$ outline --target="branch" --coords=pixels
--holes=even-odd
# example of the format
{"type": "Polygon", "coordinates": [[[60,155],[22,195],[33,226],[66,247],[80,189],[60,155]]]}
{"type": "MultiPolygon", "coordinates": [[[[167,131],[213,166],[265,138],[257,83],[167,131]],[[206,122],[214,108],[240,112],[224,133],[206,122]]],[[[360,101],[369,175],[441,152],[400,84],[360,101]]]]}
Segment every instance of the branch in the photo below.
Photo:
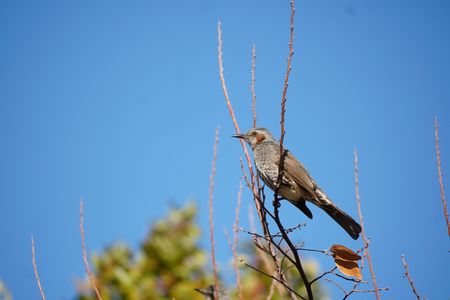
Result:
{"type": "Polygon", "coordinates": [[[295,262],[294,264],[300,275],[305,286],[308,297],[308,299],[313,300],[314,297],[312,291],[311,284],[308,280],[295,246],[289,238],[279,218],[279,201],[278,196],[280,184],[283,176],[284,168],[284,162],[287,152],[283,146],[285,131],[285,114],[286,96],[289,83],[289,78],[292,67],[291,66],[292,59],[294,52],[293,44],[294,40],[294,28],[295,6],[294,0],[291,0],[290,5],[291,5],[290,28],[289,53],[287,60],[287,65],[285,75],[281,101],[281,109],[280,128],[281,132],[279,141],[280,147],[280,160],[276,185],[273,204],[274,204],[274,219],[284,239],[294,256],[295,262]]]}
{"type": "Polygon", "coordinates": [[[281,127],[280,142],[280,152],[283,153],[283,144],[285,132],[284,126],[285,120],[285,110],[286,96],[289,83],[289,78],[291,70],[291,63],[294,52],[293,46],[294,38],[294,27],[295,5],[294,0],[291,0],[290,30],[289,53],[287,60],[287,66],[282,93],[281,106],[281,118],[280,123],[281,127]]]}
{"type": "Polygon", "coordinates": [[[256,102],[255,83],[255,77],[256,57],[256,47],[257,46],[253,45],[252,52],[252,61],[251,78],[251,82],[252,102],[252,107],[253,123],[253,127],[256,128],[257,115],[256,112],[256,102]]]}
{"type": "Polygon", "coordinates": [[[278,282],[291,292],[300,298],[304,300],[307,300],[299,294],[283,281],[282,281],[276,277],[265,272],[259,269],[244,262],[244,265],[256,271],[257,272],[262,274],[278,282]]]}
{"type": "MultiPolygon", "coordinates": [[[[271,271],[275,274],[277,274],[278,264],[278,260],[277,262],[272,248],[268,249],[263,248],[263,247],[259,242],[259,238],[264,240],[270,244],[270,239],[266,236],[261,236],[256,233],[256,228],[252,211],[252,207],[250,205],[248,211],[250,227],[252,232],[254,233],[246,232],[252,235],[252,240],[256,247],[256,252],[259,256],[267,270],[271,271]],[[274,262],[275,266],[271,264],[269,258],[265,254],[265,253],[269,254],[274,262]]],[[[272,278],[272,282],[269,294],[270,296],[273,292],[273,287],[274,285],[281,296],[284,290],[281,284],[276,284],[279,282],[273,279],[272,278]]],[[[271,299],[270,297],[266,299],[271,299]]]]}
{"type": "Polygon", "coordinates": [[[41,296],[42,300],[44,300],[46,299],[44,293],[41,283],[40,278],[38,274],[38,270],[36,262],[35,249],[35,245],[34,238],[32,235],[31,239],[32,251],[32,261],[34,272],[38,286],[41,296]]]}
{"type": "Polygon", "coordinates": [[[405,273],[404,273],[417,299],[418,300],[420,300],[420,297],[416,289],[413,281],[411,277],[410,276],[409,272],[409,268],[406,262],[404,255],[402,253],[402,258],[403,266],[405,270],[405,273]]]}
{"type": "Polygon", "coordinates": [[[359,193],[359,179],[358,158],[358,154],[356,148],[354,150],[354,158],[355,188],[355,192],[358,210],[359,220],[360,218],[361,231],[364,244],[365,253],[367,257],[367,260],[372,279],[373,284],[376,298],[378,300],[380,299],[379,289],[377,285],[376,278],[374,271],[371,257],[369,252],[368,245],[368,239],[367,239],[363,221],[363,217],[361,207],[361,203],[359,193]]]}
{"type": "MultiPolygon", "coordinates": [[[[240,131],[228,93],[225,80],[224,74],[222,54],[222,35],[221,24],[219,21],[217,30],[218,32],[218,53],[219,75],[224,96],[236,133],[240,135],[240,131]]],[[[265,234],[267,234],[268,230],[267,226],[264,224],[265,216],[262,207],[262,202],[260,198],[258,190],[255,183],[258,181],[253,170],[250,156],[244,141],[241,139],[239,139],[246,158],[248,170],[249,170],[252,186],[251,184],[251,189],[253,194],[255,203],[262,226],[265,234]]]]}
{"type": "Polygon", "coordinates": [[[448,234],[450,237],[450,230],[449,215],[447,209],[447,204],[444,193],[444,188],[442,175],[441,168],[441,162],[439,144],[439,139],[438,128],[439,126],[437,117],[435,117],[435,137],[437,164],[438,174],[440,189],[441,199],[443,207],[444,214],[447,226],[448,234]]]}
{"type": "Polygon", "coordinates": [[[89,262],[88,262],[86,246],[85,241],[84,220],[84,203],[82,199],[80,201],[80,225],[81,243],[83,260],[85,268],[85,270],[88,276],[89,281],[95,293],[98,300],[102,300],[102,297],[95,283],[95,279],[90,269],[89,262]]]}
{"type": "Polygon", "coordinates": [[[219,299],[218,294],[219,287],[218,280],[218,276],[216,260],[215,253],[214,227],[213,218],[213,202],[214,182],[216,171],[217,152],[217,148],[219,141],[219,128],[217,128],[215,132],[215,139],[213,149],[212,169],[210,177],[209,196],[209,228],[210,232],[211,252],[211,257],[213,269],[214,285],[214,299],[219,299]]]}
{"type": "Polygon", "coordinates": [[[231,242],[231,240],[227,232],[228,231],[224,231],[226,236],[233,255],[233,265],[236,276],[236,284],[238,291],[239,299],[243,299],[241,282],[239,269],[238,264],[238,257],[237,252],[239,225],[239,214],[241,203],[242,190],[243,190],[242,182],[240,182],[237,198],[237,204],[235,214],[235,221],[233,225],[233,242],[231,242]]]}

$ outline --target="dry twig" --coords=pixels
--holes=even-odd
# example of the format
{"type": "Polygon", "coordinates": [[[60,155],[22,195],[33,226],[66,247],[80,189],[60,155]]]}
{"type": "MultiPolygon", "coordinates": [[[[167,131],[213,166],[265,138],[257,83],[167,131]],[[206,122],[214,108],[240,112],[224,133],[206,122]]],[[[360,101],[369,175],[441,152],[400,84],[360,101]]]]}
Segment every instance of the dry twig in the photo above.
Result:
{"type": "Polygon", "coordinates": [[[85,241],[84,220],[84,203],[82,199],[80,201],[80,225],[81,243],[83,260],[85,268],[86,273],[88,277],[90,283],[95,293],[98,300],[102,300],[101,294],[100,293],[95,283],[95,278],[92,272],[91,272],[88,260],[86,246],[85,241]]]}
{"type": "Polygon", "coordinates": [[[41,283],[36,262],[35,247],[34,237],[32,235],[31,239],[32,251],[32,261],[34,272],[38,286],[41,296],[42,300],[46,300],[45,296],[41,283]]]}
{"type": "Polygon", "coordinates": [[[278,278],[275,276],[269,274],[247,263],[244,263],[244,265],[254,270],[259,273],[263,274],[263,275],[272,279],[278,282],[284,286],[289,292],[294,294],[296,296],[304,300],[306,300],[306,298],[305,298],[299,294],[283,281],[278,278]]]}
{"type": "MultiPolygon", "coordinates": [[[[240,131],[228,93],[225,80],[224,73],[222,53],[222,33],[221,24],[219,21],[217,31],[218,29],[218,53],[219,75],[221,83],[222,88],[226,102],[236,133],[240,135],[240,131]]],[[[262,204],[256,184],[257,179],[254,171],[252,165],[250,156],[244,141],[240,138],[240,142],[246,158],[248,170],[249,170],[251,182],[251,189],[253,194],[256,207],[258,212],[259,218],[262,224],[265,234],[267,234],[268,229],[264,221],[265,219],[264,212],[262,208],[262,204]]]]}
{"type": "Polygon", "coordinates": [[[236,287],[237,285],[239,299],[243,299],[241,282],[240,277],[240,273],[238,263],[237,247],[238,243],[239,223],[239,213],[241,204],[242,192],[243,189],[242,182],[240,182],[239,188],[237,196],[237,203],[235,213],[235,221],[233,225],[233,243],[230,239],[227,232],[225,232],[230,247],[232,251],[233,257],[233,265],[236,276],[236,287]]]}
{"type": "Polygon", "coordinates": [[[450,230],[449,215],[447,209],[447,203],[445,198],[443,181],[441,169],[441,162],[439,144],[439,135],[438,130],[439,126],[437,117],[435,117],[435,143],[437,162],[438,175],[440,188],[441,199],[443,207],[444,215],[446,221],[448,234],[450,237],[450,230]]]}
{"type": "Polygon", "coordinates": [[[251,78],[251,82],[252,102],[252,107],[253,123],[253,127],[256,128],[257,117],[256,110],[256,102],[255,83],[255,78],[256,58],[256,47],[257,46],[253,45],[252,52],[252,63],[251,78]]]}
{"type": "MultiPolygon", "coordinates": [[[[263,200],[260,194],[259,183],[259,179],[254,171],[248,151],[244,141],[240,138],[240,142],[246,158],[248,170],[249,170],[251,182],[250,188],[253,194],[254,201],[263,230],[265,236],[270,236],[270,230],[266,221],[266,211],[264,207],[263,200]]],[[[223,92],[230,115],[237,134],[239,134],[240,130],[229,98],[225,80],[224,75],[222,53],[222,35],[221,24],[219,21],[218,26],[218,53],[219,75],[223,92]]],[[[281,271],[281,266],[278,261],[276,255],[275,250],[269,242],[268,246],[270,254],[274,263],[274,267],[277,273],[281,276],[280,281],[286,284],[281,271]]]]}
{"type": "MultiPolygon", "coordinates": [[[[256,228],[254,220],[254,216],[252,212],[252,208],[250,205],[248,210],[250,227],[251,231],[252,239],[256,247],[257,247],[256,252],[259,256],[267,270],[269,273],[270,271],[274,274],[277,274],[277,266],[272,266],[269,259],[265,254],[269,254],[274,259],[270,250],[264,249],[260,246],[259,239],[262,239],[270,243],[270,239],[268,237],[264,237],[260,235],[256,234],[256,228]]],[[[269,293],[268,297],[273,294],[273,286],[277,287],[278,294],[283,295],[283,289],[282,285],[277,281],[272,279],[271,287],[269,293]]],[[[268,300],[272,298],[267,297],[268,300]]]]}
{"type": "Polygon", "coordinates": [[[368,246],[369,244],[366,235],[363,221],[363,217],[361,207],[361,203],[359,193],[359,177],[358,158],[358,154],[356,149],[354,149],[354,158],[355,188],[355,192],[358,210],[359,220],[360,218],[361,231],[364,244],[365,253],[369,267],[371,275],[374,288],[375,295],[377,300],[381,299],[380,298],[379,289],[377,285],[376,278],[374,271],[371,257],[369,251],[368,246]]]}
{"type": "MultiPolygon", "coordinates": [[[[295,246],[289,238],[279,218],[279,203],[278,194],[280,185],[284,170],[284,160],[287,153],[284,148],[285,124],[286,98],[289,82],[289,78],[292,67],[292,59],[294,52],[293,44],[294,40],[294,28],[295,6],[294,0],[291,0],[290,5],[291,5],[290,28],[289,52],[287,60],[287,64],[282,92],[281,105],[280,132],[281,131],[279,143],[280,145],[280,160],[276,185],[276,189],[274,195],[274,219],[284,239],[294,256],[294,260],[293,263],[298,271],[304,283],[308,298],[311,300],[314,298],[312,291],[311,284],[308,280],[295,246]]],[[[284,257],[285,257],[292,261],[289,255],[278,247],[281,253],[285,253],[284,257]]]]}
{"type": "Polygon", "coordinates": [[[420,300],[420,297],[416,289],[413,281],[409,273],[409,268],[405,259],[404,255],[402,253],[402,258],[403,266],[405,270],[405,273],[404,273],[417,299],[418,300],[420,300]]]}
{"type": "Polygon", "coordinates": [[[211,169],[209,192],[209,228],[210,232],[211,252],[211,257],[213,270],[214,284],[214,299],[219,299],[218,296],[219,287],[217,267],[215,255],[215,245],[214,234],[213,211],[213,202],[214,186],[214,182],[216,171],[217,152],[217,148],[219,141],[219,128],[217,128],[215,132],[215,139],[213,148],[212,171],[211,169]]]}
{"type": "MultiPolygon", "coordinates": [[[[277,281],[281,283],[289,292],[290,298],[295,299],[295,296],[286,280],[280,263],[276,249],[281,253],[281,255],[293,263],[302,275],[302,280],[303,278],[307,287],[309,284],[306,279],[306,276],[302,268],[299,257],[294,245],[289,239],[279,219],[277,221],[274,215],[269,212],[264,206],[264,195],[263,191],[260,187],[258,179],[254,172],[248,152],[245,143],[242,139],[240,141],[246,157],[251,180],[251,188],[261,224],[263,228],[264,236],[270,240],[267,246],[268,250],[264,251],[270,255],[274,263],[275,270],[278,277],[277,281]],[[295,262],[285,250],[281,247],[279,243],[275,242],[270,234],[270,230],[266,221],[266,214],[268,214],[274,219],[282,233],[283,237],[280,242],[284,239],[290,247],[296,259],[295,262]]],[[[218,23],[218,51],[219,73],[221,83],[228,109],[236,131],[239,135],[240,132],[228,94],[223,72],[222,49],[222,34],[220,22],[218,23]]],[[[289,46],[289,52],[288,63],[282,97],[283,97],[282,104],[282,139],[284,136],[284,114],[288,81],[291,68],[291,60],[293,53],[294,13],[295,15],[294,1],[291,1],[291,17],[290,21],[291,36],[289,46]]],[[[313,299],[312,291],[309,285],[307,288],[309,299],[313,299]]],[[[254,123],[256,123],[256,113],[254,113],[254,123]]],[[[253,60],[252,67],[253,70],[255,64],[253,60]]],[[[253,96],[252,100],[257,98],[253,96]]],[[[281,148],[283,142],[281,140],[281,148]]],[[[263,273],[265,272],[258,270],[263,273]]]]}

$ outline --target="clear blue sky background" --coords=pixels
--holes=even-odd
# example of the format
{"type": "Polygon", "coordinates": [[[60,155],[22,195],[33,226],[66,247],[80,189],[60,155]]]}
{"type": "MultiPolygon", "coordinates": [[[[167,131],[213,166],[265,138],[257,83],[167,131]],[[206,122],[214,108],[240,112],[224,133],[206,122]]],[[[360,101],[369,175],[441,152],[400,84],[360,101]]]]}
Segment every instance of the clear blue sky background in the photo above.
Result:
{"type": "MultiPolygon", "coordinates": [[[[216,187],[215,218],[218,252],[222,269],[227,272],[231,254],[222,233],[224,227],[231,228],[240,175],[239,158],[242,154],[238,141],[229,138],[233,130],[220,87],[217,68],[217,22],[221,19],[223,26],[225,71],[230,93],[241,127],[247,129],[251,124],[250,66],[252,43],[257,47],[257,104],[259,125],[268,127],[279,137],[279,104],[286,61],[290,11],[288,1],[4,1],[0,3],[0,155],[0,275],[17,299],[39,299],[31,263],[30,236],[35,235],[40,274],[48,299],[70,299],[75,295],[74,279],[84,277],[78,228],[80,195],[85,199],[88,250],[97,251],[116,241],[123,241],[135,247],[139,245],[153,220],[164,215],[171,203],[182,204],[189,200],[199,202],[199,224],[207,228],[207,203],[214,131],[218,125],[221,133],[216,187]]],[[[449,295],[449,243],[439,195],[434,145],[434,115],[440,119],[444,181],[450,189],[450,5],[448,1],[306,1],[297,1],[295,53],[287,103],[286,146],[303,161],[332,199],[353,216],[357,217],[354,197],[353,148],[358,147],[360,158],[360,190],[367,232],[371,239],[371,250],[379,285],[391,287],[382,299],[414,298],[403,274],[401,254],[405,254],[420,294],[430,299],[447,299],[449,295]]],[[[296,239],[311,248],[324,249],[336,242],[358,249],[362,241],[353,242],[329,217],[313,207],[314,218],[296,239]]],[[[284,202],[281,212],[288,226],[306,221],[305,216],[284,202]]],[[[247,227],[247,207],[252,202],[249,193],[244,193],[241,221],[247,227]]],[[[319,259],[323,270],[331,263],[328,259],[319,259]]],[[[333,298],[339,298],[340,292],[330,287],[333,298]]],[[[209,248],[206,231],[201,244],[209,248]]],[[[369,295],[358,295],[353,299],[368,299],[369,295]]]]}

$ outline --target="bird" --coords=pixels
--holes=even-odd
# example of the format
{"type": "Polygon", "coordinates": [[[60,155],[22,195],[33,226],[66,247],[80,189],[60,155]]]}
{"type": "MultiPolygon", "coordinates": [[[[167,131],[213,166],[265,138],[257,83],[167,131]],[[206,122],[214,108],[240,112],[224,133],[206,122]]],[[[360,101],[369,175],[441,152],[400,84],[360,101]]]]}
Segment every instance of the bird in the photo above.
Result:
{"type": "MultiPolygon", "coordinates": [[[[361,231],[361,227],[355,220],[342,210],[335,205],[311,176],[305,167],[296,158],[290,151],[284,148],[283,161],[283,170],[279,185],[278,194],[282,199],[286,199],[304,213],[308,218],[312,219],[313,215],[309,208],[307,207],[306,202],[312,203],[323,210],[351,236],[355,240],[357,240],[361,231]]],[[[262,180],[271,190],[275,192],[277,188],[280,159],[280,144],[266,128],[252,128],[244,134],[236,134],[232,137],[242,139],[249,144],[253,151],[254,161],[258,175],[262,180]]]]}

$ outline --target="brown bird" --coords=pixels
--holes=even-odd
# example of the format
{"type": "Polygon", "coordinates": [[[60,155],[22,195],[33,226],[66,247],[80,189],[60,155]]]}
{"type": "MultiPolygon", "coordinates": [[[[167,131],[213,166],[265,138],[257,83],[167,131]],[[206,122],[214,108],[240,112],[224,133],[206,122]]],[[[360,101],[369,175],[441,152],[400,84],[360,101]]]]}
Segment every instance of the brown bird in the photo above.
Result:
{"type": "MultiPolygon", "coordinates": [[[[305,168],[290,152],[286,150],[283,167],[284,172],[280,182],[278,193],[281,197],[287,200],[301,210],[307,217],[312,218],[312,213],[306,205],[306,201],[311,202],[323,210],[332,218],[354,239],[358,239],[361,228],[357,222],[334,204],[317,184],[305,168]]],[[[244,139],[252,148],[254,156],[254,162],[259,175],[265,184],[275,192],[276,188],[280,161],[280,146],[278,142],[266,128],[252,128],[247,133],[234,135],[233,137],[244,139]]]]}

